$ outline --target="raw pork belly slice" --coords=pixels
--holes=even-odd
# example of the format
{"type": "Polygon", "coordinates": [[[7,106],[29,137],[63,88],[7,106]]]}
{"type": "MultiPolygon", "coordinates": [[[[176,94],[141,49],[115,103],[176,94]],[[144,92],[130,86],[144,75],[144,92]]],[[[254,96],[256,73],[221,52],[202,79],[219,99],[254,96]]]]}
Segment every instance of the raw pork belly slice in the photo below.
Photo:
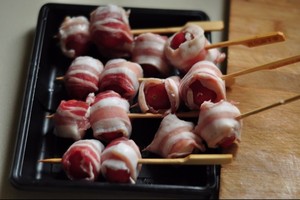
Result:
{"type": "Polygon", "coordinates": [[[83,16],[72,17],[68,16],[67,16],[62,23],[59,28],[58,37],[60,43],[60,47],[64,55],[70,58],[74,58],[86,54],[90,47],[92,43],[91,41],[89,29],[90,24],[87,18],[83,16]]]}
{"type": "Polygon", "coordinates": [[[95,181],[99,176],[101,172],[101,154],[105,146],[100,141],[93,139],[86,139],[84,140],[80,140],[73,143],[67,150],[64,154],[62,158],[62,166],[65,172],[69,179],[74,180],[82,180],[95,181]]]}
{"type": "Polygon", "coordinates": [[[164,48],[167,38],[166,36],[162,36],[157,34],[149,33],[143,33],[145,34],[141,34],[134,39],[134,46],[132,54],[132,61],[138,63],[142,66],[144,72],[144,76],[147,77],[166,77],[170,74],[171,67],[164,53],[164,48]]]}
{"type": "Polygon", "coordinates": [[[215,62],[220,62],[224,60],[226,54],[221,54],[217,49],[209,50],[204,49],[209,43],[204,34],[204,30],[200,27],[192,24],[185,27],[180,31],[172,35],[167,41],[165,47],[165,54],[170,63],[175,67],[181,72],[185,74],[196,62],[201,61],[208,59],[215,62]]]}
{"type": "Polygon", "coordinates": [[[205,148],[200,137],[194,133],[193,134],[194,125],[193,123],[178,119],[176,115],[172,114],[168,114],[167,116],[163,118],[158,130],[155,135],[153,140],[150,145],[149,145],[144,149],[157,154],[162,157],[169,158],[184,157],[194,152],[199,150],[201,151],[205,151],[205,148]]]}
{"type": "Polygon", "coordinates": [[[192,67],[186,75],[182,79],[180,83],[180,87],[179,89],[181,98],[189,109],[194,110],[199,110],[201,105],[204,101],[208,101],[217,102],[223,99],[226,99],[226,91],[225,82],[221,78],[222,74],[218,67],[213,63],[209,61],[200,61],[193,65],[192,67]]]}
{"type": "Polygon", "coordinates": [[[114,140],[106,146],[102,154],[101,159],[101,171],[103,175],[109,182],[122,183],[135,183],[136,181],[142,166],[141,164],[138,164],[138,160],[141,159],[141,154],[139,148],[134,141],[127,138],[122,137],[114,140]]]}
{"type": "Polygon", "coordinates": [[[156,113],[175,113],[180,105],[179,86],[180,78],[177,76],[171,76],[171,77],[164,79],[153,78],[149,78],[145,80],[140,84],[138,98],[139,107],[143,113],[147,112],[156,113]]]}
{"type": "Polygon", "coordinates": [[[82,101],[74,100],[67,100],[69,101],[62,100],[56,111],[54,115],[54,134],[59,137],[68,138],[70,138],[74,140],[79,140],[83,138],[85,134],[86,130],[90,128],[89,118],[90,114],[90,107],[88,103],[82,101]]]}
{"type": "Polygon", "coordinates": [[[69,68],[64,77],[65,86],[68,93],[71,98],[79,99],[81,100],[86,98],[89,93],[93,93],[98,91],[98,89],[99,77],[104,68],[102,62],[97,59],[87,56],[80,56],[73,60],[69,68]]]}
{"type": "Polygon", "coordinates": [[[227,147],[231,145],[235,140],[240,141],[241,137],[242,121],[235,118],[241,114],[238,108],[234,105],[227,101],[223,100],[217,103],[213,103],[208,101],[204,102],[201,106],[198,122],[195,128],[195,133],[202,137],[210,148],[223,147],[227,147]]]}
{"type": "Polygon", "coordinates": [[[112,90],[118,93],[124,98],[130,100],[132,100],[136,95],[138,91],[139,85],[139,81],[138,79],[143,77],[143,71],[140,65],[136,63],[119,58],[120,59],[113,59],[108,61],[105,66],[103,73],[101,73],[99,83],[99,90],[101,91],[112,90]]]}
{"type": "MultiPolygon", "coordinates": [[[[221,53],[218,49],[214,48],[210,49],[208,49],[207,52],[206,56],[204,60],[209,61],[210,61],[216,64],[221,63],[225,60],[226,56],[226,54],[225,53],[221,53]]],[[[206,45],[204,46],[207,46],[211,44],[207,39],[206,41],[206,45]]]]}
{"type": "Polygon", "coordinates": [[[110,91],[105,91],[100,93],[96,95],[94,103],[91,106],[91,110],[90,121],[93,132],[94,137],[101,140],[108,142],[116,138],[121,137],[130,137],[132,129],[131,122],[128,116],[129,110],[129,102],[121,97],[119,94],[113,91],[109,90],[110,91]]]}
{"type": "Polygon", "coordinates": [[[90,14],[90,30],[92,39],[98,48],[100,53],[105,56],[112,57],[122,57],[131,55],[133,44],[133,36],[131,33],[131,29],[129,23],[129,11],[126,12],[123,8],[116,5],[109,5],[104,6],[100,6],[96,9],[90,14]]]}

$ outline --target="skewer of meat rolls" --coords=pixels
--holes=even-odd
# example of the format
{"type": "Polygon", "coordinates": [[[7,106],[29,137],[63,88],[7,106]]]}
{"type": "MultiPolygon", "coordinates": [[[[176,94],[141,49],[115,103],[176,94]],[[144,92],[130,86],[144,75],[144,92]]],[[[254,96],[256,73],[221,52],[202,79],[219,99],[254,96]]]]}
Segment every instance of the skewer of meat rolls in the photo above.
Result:
{"type": "Polygon", "coordinates": [[[73,143],[67,150],[64,154],[62,158],[62,167],[69,179],[74,180],[84,180],[93,181],[97,180],[101,172],[101,156],[104,146],[100,141],[93,139],[86,139],[84,140],[80,140],[73,143]]]}
{"type": "Polygon", "coordinates": [[[81,100],[86,98],[89,93],[94,93],[98,91],[99,77],[104,68],[102,62],[99,60],[89,56],[79,56],[81,57],[76,57],[72,62],[67,71],[65,76],[63,78],[65,86],[66,89],[71,99],[72,98],[81,100]]]}
{"type": "Polygon", "coordinates": [[[59,43],[62,53],[66,56],[70,58],[74,58],[80,56],[81,56],[87,53],[92,43],[91,40],[89,28],[90,24],[88,19],[84,16],[79,16],[73,17],[67,16],[63,21],[60,26],[59,29],[57,36],[59,40],[59,43]]]}
{"type": "Polygon", "coordinates": [[[129,138],[131,134],[132,129],[131,122],[128,116],[129,110],[129,103],[126,99],[122,98],[119,94],[111,90],[101,92],[97,94],[94,101],[91,105],[90,123],[92,128],[94,137],[101,140],[108,142],[119,137],[125,137],[129,138]]]}
{"type": "Polygon", "coordinates": [[[165,79],[151,78],[146,79],[142,81],[139,88],[138,97],[138,103],[140,108],[143,113],[149,112],[154,113],[175,113],[180,105],[179,87],[180,79],[178,76],[172,76],[165,79]]]}
{"type": "Polygon", "coordinates": [[[127,57],[131,55],[132,48],[133,44],[133,37],[129,23],[129,17],[130,11],[125,11],[122,7],[115,5],[109,4],[104,6],[100,6],[90,13],[90,32],[92,40],[98,48],[100,53],[104,56],[111,57],[127,57]]]}
{"type": "Polygon", "coordinates": [[[169,114],[164,117],[152,141],[144,150],[152,152],[161,156],[165,158],[171,158],[184,157],[194,152],[201,151],[205,151],[205,147],[202,142],[201,138],[193,132],[194,126],[192,122],[181,120],[174,114],[169,114]]]}
{"type": "Polygon", "coordinates": [[[132,55],[132,61],[140,64],[143,69],[145,78],[146,77],[155,77],[159,78],[166,77],[170,74],[171,66],[168,61],[166,57],[164,52],[164,48],[167,38],[166,36],[162,36],[157,34],[149,33],[145,33],[139,35],[134,38],[134,45],[132,55]]]}
{"type": "Polygon", "coordinates": [[[208,147],[212,148],[221,147],[225,148],[231,145],[235,141],[241,141],[242,120],[238,118],[241,114],[240,111],[234,104],[224,100],[218,101],[220,102],[214,103],[209,101],[205,101],[200,108],[200,112],[197,124],[195,128],[195,133],[205,140],[208,147]]]}
{"type": "Polygon", "coordinates": [[[113,90],[114,91],[118,93],[124,98],[128,100],[132,100],[136,95],[138,91],[139,85],[139,78],[143,78],[143,71],[140,65],[136,63],[119,58],[120,59],[112,59],[107,62],[103,71],[100,76],[99,81],[99,91],[113,90]]]}
{"type": "Polygon", "coordinates": [[[201,105],[204,101],[208,101],[217,102],[223,99],[226,99],[226,92],[225,81],[221,79],[222,74],[218,67],[212,62],[208,61],[200,61],[195,64],[192,67],[185,76],[181,79],[180,84],[179,90],[181,99],[182,99],[187,107],[192,110],[199,110],[201,105]]]}
{"type": "Polygon", "coordinates": [[[124,137],[120,137],[110,142],[105,148],[101,156],[101,170],[102,174],[109,182],[122,183],[135,183],[141,169],[142,165],[137,162],[142,158],[139,148],[133,140],[124,137]]]}

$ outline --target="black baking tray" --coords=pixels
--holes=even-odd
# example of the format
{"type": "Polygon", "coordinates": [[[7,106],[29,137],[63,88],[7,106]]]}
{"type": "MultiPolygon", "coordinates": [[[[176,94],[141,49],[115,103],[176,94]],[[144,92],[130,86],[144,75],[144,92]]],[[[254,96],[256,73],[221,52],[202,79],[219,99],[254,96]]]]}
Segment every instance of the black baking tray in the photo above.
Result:
{"type": "MultiPolygon", "coordinates": [[[[45,117],[55,111],[61,100],[68,99],[63,84],[55,81],[55,77],[64,75],[72,60],[62,55],[55,37],[59,27],[65,16],[74,16],[83,15],[89,17],[89,13],[100,5],[82,5],[50,3],[45,5],[40,9],[37,24],[34,43],[30,60],[25,91],[23,101],[14,155],[10,177],[11,182],[16,188],[25,190],[78,191],[94,192],[103,194],[120,195],[124,197],[136,196],[155,197],[200,198],[207,199],[218,198],[219,189],[220,165],[188,166],[166,166],[144,165],[141,171],[136,184],[117,184],[107,183],[103,179],[95,182],[79,181],[69,181],[59,164],[47,164],[39,163],[40,158],[61,157],[67,148],[71,145],[73,141],[56,137],[53,133],[53,122],[45,117]]],[[[205,21],[209,20],[207,14],[199,10],[178,10],[131,8],[124,7],[131,10],[129,22],[132,28],[140,28],[174,26],[181,26],[188,21],[199,20],[205,21]]],[[[133,130],[131,137],[141,149],[150,143],[160,123],[159,119],[137,119],[132,122],[133,130]]],[[[91,49],[92,56],[97,57],[105,63],[104,59],[91,49]]],[[[210,40],[211,35],[208,31],[205,36],[210,40]]],[[[151,154],[143,154],[143,157],[151,157],[151,154]]],[[[219,150],[210,150],[214,153],[219,150]]]]}

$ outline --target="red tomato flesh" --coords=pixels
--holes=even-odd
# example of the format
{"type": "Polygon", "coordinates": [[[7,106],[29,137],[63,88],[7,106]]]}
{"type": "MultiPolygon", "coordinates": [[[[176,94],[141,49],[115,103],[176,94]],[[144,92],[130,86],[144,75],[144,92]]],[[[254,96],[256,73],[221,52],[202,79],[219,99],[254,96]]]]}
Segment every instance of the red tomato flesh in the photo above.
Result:
{"type": "Polygon", "coordinates": [[[194,103],[200,106],[204,101],[209,101],[210,99],[213,103],[214,102],[217,96],[215,92],[203,86],[200,81],[196,80],[190,86],[193,92],[194,103]]]}
{"type": "Polygon", "coordinates": [[[149,86],[145,94],[147,104],[151,107],[156,110],[163,109],[169,109],[171,105],[170,104],[170,103],[167,92],[166,92],[164,84],[158,84],[160,85],[149,86]]]}

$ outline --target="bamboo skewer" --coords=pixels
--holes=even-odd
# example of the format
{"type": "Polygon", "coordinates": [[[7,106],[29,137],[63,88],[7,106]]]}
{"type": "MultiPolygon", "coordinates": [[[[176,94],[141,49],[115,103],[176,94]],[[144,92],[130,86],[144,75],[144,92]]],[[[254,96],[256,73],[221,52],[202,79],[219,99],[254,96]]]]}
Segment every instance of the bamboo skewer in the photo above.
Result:
{"type": "Polygon", "coordinates": [[[261,107],[251,111],[244,113],[237,117],[235,118],[237,119],[241,119],[249,116],[266,110],[282,105],[295,101],[300,99],[300,94],[294,96],[293,97],[282,100],[279,101],[266,106],[261,107]]]}
{"type": "MultiPolygon", "coordinates": [[[[232,154],[190,154],[190,155],[183,158],[143,158],[138,160],[139,165],[140,164],[144,164],[163,165],[173,164],[176,165],[214,165],[227,164],[231,162],[232,160],[232,154]]],[[[47,159],[39,160],[39,162],[48,163],[61,163],[62,159],[60,158],[51,158],[47,159]]]]}
{"type": "MultiPolygon", "coordinates": [[[[130,113],[128,114],[129,118],[133,119],[136,118],[142,119],[143,118],[162,118],[166,115],[163,114],[155,113],[130,113]]],[[[199,115],[199,111],[190,111],[188,112],[183,112],[175,113],[175,115],[179,118],[191,118],[198,117],[199,115]]]]}
{"type": "Polygon", "coordinates": [[[281,67],[298,62],[300,61],[300,55],[296,55],[298,56],[294,56],[287,58],[283,59],[273,62],[259,66],[243,70],[226,75],[223,75],[221,78],[224,80],[230,79],[238,76],[243,75],[257,71],[264,70],[275,69],[281,67]]]}
{"type": "Polygon", "coordinates": [[[285,41],[285,35],[281,32],[274,32],[270,33],[262,34],[250,37],[243,38],[235,40],[231,40],[217,43],[205,46],[205,49],[208,49],[217,48],[235,45],[243,45],[249,47],[253,47],[270,44],[273,43],[285,41]]]}
{"type": "Polygon", "coordinates": [[[135,35],[136,35],[149,32],[159,34],[167,34],[174,33],[180,31],[183,27],[188,25],[190,24],[194,24],[199,26],[203,28],[204,31],[219,31],[224,29],[224,25],[223,21],[189,21],[191,22],[187,22],[184,26],[172,27],[154,28],[135,29],[131,30],[131,33],[135,35]]]}
{"type": "MultiPolygon", "coordinates": [[[[128,113],[128,117],[131,119],[137,119],[137,118],[141,119],[158,118],[162,118],[166,115],[158,113],[157,113],[128,113]]],[[[198,117],[199,115],[199,111],[188,111],[190,112],[185,112],[175,113],[176,116],[180,118],[191,118],[198,117]]],[[[51,115],[47,115],[46,118],[51,119],[49,118],[53,118],[55,114],[49,114],[51,115]]]]}

